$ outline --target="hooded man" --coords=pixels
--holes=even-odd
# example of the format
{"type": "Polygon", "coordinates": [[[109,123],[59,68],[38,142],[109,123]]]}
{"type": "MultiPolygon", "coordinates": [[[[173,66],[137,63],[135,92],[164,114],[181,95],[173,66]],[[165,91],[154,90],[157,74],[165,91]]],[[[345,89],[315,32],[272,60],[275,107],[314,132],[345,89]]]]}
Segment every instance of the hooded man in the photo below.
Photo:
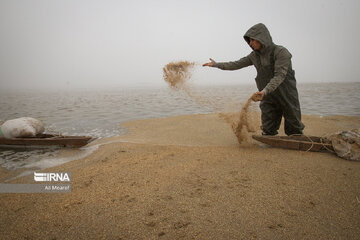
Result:
{"type": "Polygon", "coordinates": [[[263,135],[276,135],[280,126],[283,115],[285,120],[284,126],[286,135],[303,134],[304,125],[301,121],[301,113],[300,106],[296,84],[295,73],[292,68],[291,59],[292,56],[285,47],[274,44],[268,30],[264,24],[260,23],[250,28],[244,35],[245,40],[253,50],[249,55],[233,62],[215,62],[211,57],[209,62],[202,65],[205,66],[216,67],[223,70],[235,70],[254,65],[257,71],[256,84],[259,91],[254,94],[256,102],[261,100],[260,104],[263,135]]]}

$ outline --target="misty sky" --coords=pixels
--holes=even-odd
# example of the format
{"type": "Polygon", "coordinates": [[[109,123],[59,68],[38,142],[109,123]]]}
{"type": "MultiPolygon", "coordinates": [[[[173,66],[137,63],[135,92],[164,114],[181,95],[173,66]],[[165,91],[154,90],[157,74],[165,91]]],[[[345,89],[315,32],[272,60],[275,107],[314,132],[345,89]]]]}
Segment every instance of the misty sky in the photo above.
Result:
{"type": "MultiPolygon", "coordinates": [[[[261,22],[267,26],[275,43],[286,47],[293,55],[292,60],[298,82],[360,82],[360,68],[359,64],[360,50],[360,30],[359,23],[360,1],[356,0],[337,1],[333,0],[321,1],[268,1],[264,0],[252,1],[229,0],[205,1],[189,0],[175,1],[156,0],[152,1],[68,0],[0,0],[0,89],[43,89],[110,88],[128,86],[166,86],[162,77],[162,67],[171,61],[186,60],[202,64],[211,57],[217,61],[227,61],[236,60],[250,53],[251,49],[243,39],[244,33],[255,24],[261,22]]],[[[195,84],[204,85],[231,84],[254,84],[255,68],[251,67],[232,72],[197,66],[192,80],[195,84]]]]}

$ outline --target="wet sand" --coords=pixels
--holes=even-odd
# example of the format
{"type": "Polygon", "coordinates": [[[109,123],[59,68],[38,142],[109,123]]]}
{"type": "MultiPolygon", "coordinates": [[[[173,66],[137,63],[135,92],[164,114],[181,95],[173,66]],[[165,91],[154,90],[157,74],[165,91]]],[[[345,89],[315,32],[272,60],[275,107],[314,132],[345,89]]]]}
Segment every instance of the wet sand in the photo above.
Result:
{"type": "MultiPolygon", "coordinates": [[[[240,146],[229,125],[215,114],[208,114],[132,121],[122,124],[130,129],[130,134],[117,138],[125,142],[104,145],[88,157],[45,170],[49,172],[72,172],[72,192],[59,194],[0,194],[0,239],[7,239],[278,239],[360,239],[360,162],[349,162],[329,153],[315,153],[271,148],[253,141],[240,146]]],[[[360,127],[360,117],[333,116],[329,117],[304,116],[303,121],[306,126],[305,134],[320,136],[337,131],[360,127]]],[[[10,181],[12,183],[33,183],[33,175],[10,181]]],[[[0,178],[8,173],[1,169],[0,178]]]]}

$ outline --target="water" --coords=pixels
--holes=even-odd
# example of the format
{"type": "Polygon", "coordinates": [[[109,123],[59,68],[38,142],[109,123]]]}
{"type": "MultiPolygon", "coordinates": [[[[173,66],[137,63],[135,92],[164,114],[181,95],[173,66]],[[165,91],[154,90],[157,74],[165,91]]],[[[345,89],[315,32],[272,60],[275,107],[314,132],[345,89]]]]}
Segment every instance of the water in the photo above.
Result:
{"type": "Polygon", "coordinates": [[[332,83],[310,84],[305,84],[299,85],[298,90],[300,95],[300,99],[302,111],[303,114],[324,115],[324,116],[335,115],[360,116],[360,97],[359,93],[360,87],[360,82],[355,83],[332,83]]]}
{"type": "MultiPolygon", "coordinates": [[[[30,116],[39,119],[44,122],[47,130],[60,132],[64,135],[89,135],[100,138],[116,136],[126,133],[126,130],[119,125],[125,121],[140,119],[165,117],[177,115],[219,112],[239,111],[241,106],[256,89],[254,85],[198,87],[191,88],[197,97],[195,101],[182,91],[173,91],[167,87],[148,89],[116,89],[104,91],[89,90],[68,92],[28,92],[6,93],[0,94],[0,121],[26,116],[30,116]]],[[[326,115],[339,115],[360,116],[360,83],[320,83],[318,84],[302,84],[298,85],[301,105],[303,114],[326,115]]],[[[26,168],[35,166],[39,168],[52,166],[54,161],[59,161],[59,155],[63,150],[58,149],[44,150],[28,150],[20,149],[14,150],[0,149],[0,166],[9,169],[26,168]],[[37,162],[44,162],[44,164],[37,164],[37,162]]],[[[87,147],[76,151],[79,156],[84,156],[87,147]]],[[[62,159],[61,163],[67,161],[62,159]]]]}

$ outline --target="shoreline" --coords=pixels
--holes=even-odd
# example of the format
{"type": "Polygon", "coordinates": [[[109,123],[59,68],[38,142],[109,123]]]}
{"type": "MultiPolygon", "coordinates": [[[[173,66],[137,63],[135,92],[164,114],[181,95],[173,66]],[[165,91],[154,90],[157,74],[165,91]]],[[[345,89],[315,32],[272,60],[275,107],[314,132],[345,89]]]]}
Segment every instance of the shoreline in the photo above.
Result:
{"type": "MultiPolygon", "coordinates": [[[[2,239],[25,238],[33,239],[44,238],[56,239],[95,238],[118,239],[312,239],[357,239],[360,234],[360,175],[360,163],[348,161],[329,153],[302,152],[268,147],[251,139],[250,143],[239,146],[230,126],[215,114],[197,114],[155,119],[144,119],[123,123],[129,130],[129,134],[112,139],[120,141],[102,145],[87,157],[44,170],[44,172],[72,172],[72,193],[54,194],[1,194],[0,203],[1,214],[0,235],[2,239]]],[[[342,116],[317,116],[303,115],[305,134],[321,136],[328,133],[360,127],[360,117],[342,116]]],[[[9,181],[13,183],[35,183],[30,175],[9,181]]],[[[5,173],[0,168],[0,176],[5,173]]]]}

